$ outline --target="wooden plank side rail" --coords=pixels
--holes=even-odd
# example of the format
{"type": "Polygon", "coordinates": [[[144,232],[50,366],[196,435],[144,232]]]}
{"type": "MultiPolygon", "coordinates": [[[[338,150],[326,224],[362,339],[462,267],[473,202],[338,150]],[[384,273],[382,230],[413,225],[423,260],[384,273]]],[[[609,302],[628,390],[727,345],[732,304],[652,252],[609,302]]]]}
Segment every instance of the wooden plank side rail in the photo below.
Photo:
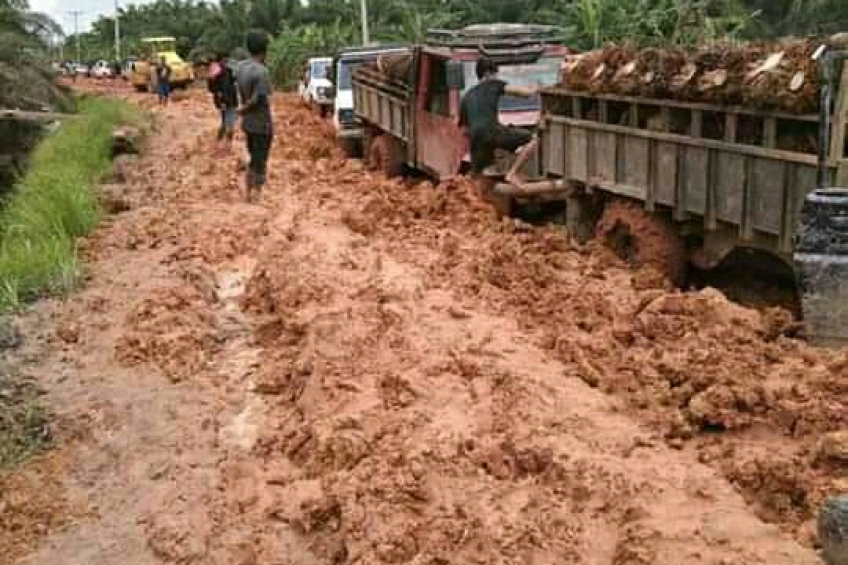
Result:
{"type": "Polygon", "coordinates": [[[552,122],[596,130],[628,135],[691,146],[731,151],[754,156],[791,161],[815,166],[818,158],[814,155],[776,149],[771,149],[755,146],[730,143],[724,141],[706,138],[696,138],[686,135],[654,131],[610,124],[605,124],[594,121],[582,120],[555,115],[547,115],[543,118],[552,122]]]}
{"type": "MultiPolygon", "coordinates": [[[[706,232],[736,230],[739,240],[747,244],[771,249],[785,257],[791,254],[795,223],[805,195],[815,187],[816,156],[664,132],[647,130],[547,114],[543,117],[542,142],[545,147],[545,172],[547,177],[582,183],[589,189],[596,188],[644,202],[647,210],[661,205],[679,221],[692,221],[706,232]]],[[[702,120],[693,116],[689,131],[697,135],[702,120]]],[[[837,167],[832,162],[830,169],[832,175],[837,167]]]]}
{"type": "Polygon", "coordinates": [[[818,122],[818,114],[792,114],[784,112],[755,109],[741,106],[724,105],[689,102],[672,99],[662,99],[626,96],[610,94],[597,94],[588,92],[572,90],[560,87],[549,87],[541,90],[542,96],[567,97],[573,97],[600,101],[615,102],[689,110],[698,110],[717,113],[731,113],[759,117],[773,117],[779,119],[809,122],[818,122]]]}

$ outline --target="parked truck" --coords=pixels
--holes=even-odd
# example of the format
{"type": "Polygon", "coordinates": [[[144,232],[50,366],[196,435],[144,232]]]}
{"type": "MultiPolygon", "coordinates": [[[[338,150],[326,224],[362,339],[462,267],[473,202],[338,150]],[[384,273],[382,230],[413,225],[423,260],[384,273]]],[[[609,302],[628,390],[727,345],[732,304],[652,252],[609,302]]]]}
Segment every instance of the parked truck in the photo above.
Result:
{"type": "Polygon", "coordinates": [[[333,102],[333,123],[336,130],[339,143],[349,156],[358,156],[362,154],[365,135],[362,120],[355,115],[352,78],[355,71],[364,65],[377,60],[381,56],[403,55],[410,52],[410,46],[402,44],[381,44],[365,46],[343,48],[336,53],[332,63],[331,80],[335,85],[332,92],[333,102]]]}
{"type": "Polygon", "coordinates": [[[303,100],[319,112],[322,118],[329,114],[333,103],[332,95],[333,85],[330,78],[330,70],[332,63],[332,57],[315,57],[307,60],[304,66],[304,73],[299,84],[298,91],[303,100]]]}
{"type": "MultiPolygon", "coordinates": [[[[821,80],[814,64],[805,71],[790,68],[783,50],[750,64],[741,80],[756,84],[759,69],[784,73],[761,81],[767,88],[787,91],[767,93],[777,101],[791,99],[790,93],[809,87],[819,111],[798,114],[751,104],[733,105],[614,94],[591,88],[576,90],[562,85],[543,89],[539,142],[517,160],[536,163],[519,181],[505,182],[504,176],[492,179],[492,198],[507,215],[520,203],[542,199],[566,202],[567,228],[583,237],[601,236],[629,262],[654,265],[676,282],[682,282],[688,264],[706,270],[717,267],[733,250],[758,250],[761,263],[776,260],[796,274],[807,335],[822,343],[845,343],[848,339],[848,190],[831,188],[848,186],[848,154],[846,150],[846,116],[848,112],[848,66],[840,67],[844,54],[821,47],[811,56],[821,60],[821,80]]],[[[727,73],[708,77],[693,65],[682,68],[684,82],[699,74],[726,85],[727,73]]],[[[703,93],[702,89],[680,82],[682,93],[703,93]]],[[[602,63],[587,79],[613,72],[602,63]]],[[[727,95],[747,97],[734,91],[727,95]]]]}
{"type": "MultiPolygon", "coordinates": [[[[402,73],[387,73],[371,66],[361,66],[353,76],[354,111],[364,130],[365,159],[371,167],[381,169],[390,176],[400,174],[404,166],[422,171],[438,179],[456,175],[466,169],[469,162],[467,140],[458,123],[460,101],[465,92],[476,83],[475,62],[484,55],[500,64],[500,76],[511,84],[545,86],[554,84],[557,80],[561,62],[568,51],[557,28],[547,26],[516,24],[490,24],[471,26],[458,30],[429,30],[424,43],[413,48],[402,73]]],[[[540,100],[505,96],[501,102],[500,119],[503,124],[535,128],[539,119],[540,100]]]]}

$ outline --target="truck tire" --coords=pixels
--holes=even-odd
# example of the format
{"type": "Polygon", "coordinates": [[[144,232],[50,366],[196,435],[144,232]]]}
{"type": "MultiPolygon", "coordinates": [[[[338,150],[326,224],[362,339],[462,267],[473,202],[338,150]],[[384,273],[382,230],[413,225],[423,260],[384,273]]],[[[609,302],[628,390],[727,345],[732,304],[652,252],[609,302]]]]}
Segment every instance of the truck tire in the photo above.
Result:
{"type": "Polygon", "coordinates": [[[367,162],[369,169],[383,172],[387,178],[393,178],[401,175],[403,171],[403,161],[399,144],[394,138],[383,133],[372,138],[369,145],[367,162]]]}
{"type": "Polygon", "coordinates": [[[148,89],[149,88],[145,85],[135,85],[135,88],[136,92],[142,93],[147,91],[148,89]]]}
{"type": "Polygon", "coordinates": [[[607,202],[600,219],[595,227],[595,235],[615,251],[618,256],[633,266],[649,266],[655,268],[676,286],[681,286],[685,281],[686,259],[684,242],[671,222],[646,211],[640,203],[622,198],[615,198],[607,202]]]}
{"type": "Polygon", "coordinates": [[[848,565],[848,495],[842,495],[833,497],[825,501],[820,509],[817,524],[818,536],[822,549],[822,556],[826,565],[848,565]]]}

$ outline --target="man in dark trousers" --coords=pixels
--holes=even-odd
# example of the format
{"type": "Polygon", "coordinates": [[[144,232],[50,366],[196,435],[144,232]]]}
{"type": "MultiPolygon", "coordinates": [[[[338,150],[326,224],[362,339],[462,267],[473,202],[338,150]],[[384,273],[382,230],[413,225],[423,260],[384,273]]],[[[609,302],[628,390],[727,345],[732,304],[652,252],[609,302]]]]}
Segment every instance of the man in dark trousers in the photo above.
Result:
{"type": "Polygon", "coordinates": [[[208,89],[213,94],[214,103],[220,114],[221,122],[218,132],[217,138],[219,145],[225,143],[221,148],[227,150],[231,148],[237,116],[236,112],[238,105],[238,96],[234,74],[228,64],[226,53],[219,52],[209,67],[207,81],[208,89]]]}
{"type": "Polygon", "coordinates": [[[273,128],[270,101],[272,90],[269,72],[264,63],[266,57],[269,40],[269,35],[261,31],[251,31],[247,38],[247,48],[251,58],[241,63],[237,70],[236,79],[241,102],[238,113],[242,118],[242,129],[246,135],[247,147],[250,157],[246,182],[246,201],[253,201],[253,195],[259,196],[266,180],[267,163],[273,139],[273,128]]]}
{"type": "Polygon", "coordinates": [[[469,139],[472,173],[480,174],[488,167],[494,163],[496,149],[513,152],[532,141],[533,135],[525,129],[500,124],[498,118],[499,104],[503,95],[530,98],[536,94],[536,90],[518,86],[509,85],[497,77],[498,68],[495,62],[487,58],[480,58],[476,64],[476,74],[479,82],[464,95],[460,107],[459,125],[464,128],[469,139]]]}
{"type": "Polygon", "coordinates": [[[159,61],[155,69],[156,75],[156,83],[160,106],[167,106],[170,98],[171,90],[171,85],[170,81],[171,77],[171,69],[164,56],[159,61]]]}

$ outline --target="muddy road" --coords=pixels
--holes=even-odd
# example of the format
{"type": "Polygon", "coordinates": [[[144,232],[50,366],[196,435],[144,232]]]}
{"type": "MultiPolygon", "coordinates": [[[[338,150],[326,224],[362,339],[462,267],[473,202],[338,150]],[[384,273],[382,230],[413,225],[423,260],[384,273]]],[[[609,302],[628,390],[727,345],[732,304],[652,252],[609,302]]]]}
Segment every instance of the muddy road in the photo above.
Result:
{"type": "Polygon", "coordinates": [[[166,110],[153,110],[158,126],[146,155],[129,170],[127,182],[105,188],[128,205],[82,244],[91,267],[85,287],[69,299],[44,302],[20,321],[25,340],[16,360],[44,386],[53,414],[57,449],[4,480],[2,508],[16,519],[0,521],[0,549],[21,563],[249,565],[499,563],[800,565],[818,563],[812,519],[822,497],[848,488],[835,432],[848,427],[848,356],[815,349],[783,335],[790,322],[781,310],[754,311],[729,302],[714,289],[679,294],[650,272],[631,270],[598,244],[579,246],[560,230],[497,220],[463,181],[436,187],[388,180],[340,157],[328,126],[289,96],[274,100],[278,137],[272,152],[269,186],[259,204],[241,203],[238,156],[212,157],[216,117],[202,93],[192,93],[166,110]]]}

